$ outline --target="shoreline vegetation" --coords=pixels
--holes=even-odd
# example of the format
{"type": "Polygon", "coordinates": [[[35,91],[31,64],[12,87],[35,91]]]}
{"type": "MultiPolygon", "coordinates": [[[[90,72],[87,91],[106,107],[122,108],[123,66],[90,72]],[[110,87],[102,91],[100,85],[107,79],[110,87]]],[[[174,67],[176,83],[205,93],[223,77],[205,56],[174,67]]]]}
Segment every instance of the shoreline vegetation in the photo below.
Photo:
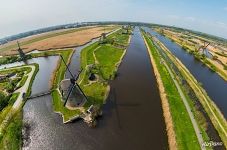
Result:
{"type": "MultiPolygon", "coordinates": [[[[213,125],[217,131],[225,146],[227,145],[226,141],[227,141],[226,131],[227,127],[226,125],[226,121],[221,113],[217,107],[213,102],[208,96],[203,88],[198,83],[196,80],[190,73],[182,63],[176,58],[173,55],[163,44],[159,42],[159,45],[165,52],[172,61],[172,62],[178,66],[182,74],[188,83],[192,88],[203,108],[207,113],[213,125]]],[[[206,132],[205,134],[203,130],[203,136],[205,140],[209,140],[207,138],[206,132]]],[[[199,124],[204,123],[197,119],[199,123],[199,124]]],[[[195,111],[195,116],[197,116],[196,112],[195,111]]],[[[201,128],[202,129],[205,127],[201,128]]]]}
{"type": "Polygon", "coordinates": [[[162,106],[163,114],[166,126],[167,135],[168,139],[168,142],[170,150],[172,150],[176,148],[177,146],[176,137],[173,125],[173,122],[170,110],[170,106],[169,105],[167,96],[165,90],[163,82],[161,78],[161,76],[159,72],[155,61],[153,56],[152,55],[151,50],[147,42],[147,38],[146,40],[145,37],[144,33],[141,34],[143,34],[143,38],[148,51],[149,57],[150,55],[150,60],[153,67],[154,73],[157,81],[160,94],[162,106]]]}

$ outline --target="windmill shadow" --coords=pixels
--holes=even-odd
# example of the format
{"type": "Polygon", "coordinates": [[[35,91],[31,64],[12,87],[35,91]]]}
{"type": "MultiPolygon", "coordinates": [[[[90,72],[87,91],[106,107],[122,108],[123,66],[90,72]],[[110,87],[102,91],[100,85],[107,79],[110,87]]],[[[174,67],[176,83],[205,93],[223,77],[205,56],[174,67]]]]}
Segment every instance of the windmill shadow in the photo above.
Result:
{"type": "Polygon", "coordinates": [[[113,102],[115,110],[117,121],[117,122],[119,129],[122,129],[121,121],[120,118],[119,107],[137,107],[141,105],[140,103],[134,103],[130,102],[118,103],[117,100],[117,96],[115,88],[114,87],[111,91],[111,99],[113,102]]]}

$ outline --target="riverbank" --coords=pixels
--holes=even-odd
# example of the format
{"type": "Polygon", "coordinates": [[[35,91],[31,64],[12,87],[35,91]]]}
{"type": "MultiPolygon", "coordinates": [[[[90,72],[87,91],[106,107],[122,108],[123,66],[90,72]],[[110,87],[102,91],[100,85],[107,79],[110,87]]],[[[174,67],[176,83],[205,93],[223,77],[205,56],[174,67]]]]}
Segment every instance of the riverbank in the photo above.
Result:
{"type": "Polygon", "coordinates": [[[172,150],[176,148],[177,147],[176,136],[174,129],[174,127],[169,104],[168,99],[166,94],[164,85],[162,81],[161,76],[158,70],[155,60],[152,55],[150,47],[147,42],[147,38],[146,40],[144,36],[145,36],[143,32],[143,36],[145,43],[145,44],[148,50],[149,55],[151,60],[151,63],[153,67],[154,72],[158,85],[159,90],[162,103],[162,105],[163,115],[165,120],[166,128],[168,139],[169,149],[172,150]]]}
{"type": "Polygon", "coordinates": [[[209,97],[205,91],[202,87],[181,62],[160,42],[158,41],[159,46],[165,51],[168,56],[172,61],[180,70],[183,76],[187,82],[193,90],[196,95],[196,98],[197,96],[200,103],[201,103],[204,109],[209,117],[211,121],[218,133],[224,144],[225,145],[226,145],[227,137],[226,133],[227,125],[226,121],[222,114],[218,108],[214,103],[209,97]]]}
{"type": "Polygon", "coordinates": [[[156,77],[159,84],[160,95],[161,95],[164,114],[165,121],[167,126],[167,129],[169,144],[170,149],[183,149],[192,148],[192,144],[195,147],[192,149],[200,149],[200,146],[198,142],[197,137],[194,130],[193,125],[187,111],[182,99],[182,98],[176,87],[174,82],[168,70],[164,64],[165,62],[158,51],[157,50],[153,45],[149,38],[144,34],[145,42],[147,42],[148,50],[149,53],[151,57],[152,65],[157,69],[155,74],[159,74],[156,77]],[[183,134],[187,132],[187,136],[183,134]],[[181,118],[180,120],[178,119],[181,118]]]}

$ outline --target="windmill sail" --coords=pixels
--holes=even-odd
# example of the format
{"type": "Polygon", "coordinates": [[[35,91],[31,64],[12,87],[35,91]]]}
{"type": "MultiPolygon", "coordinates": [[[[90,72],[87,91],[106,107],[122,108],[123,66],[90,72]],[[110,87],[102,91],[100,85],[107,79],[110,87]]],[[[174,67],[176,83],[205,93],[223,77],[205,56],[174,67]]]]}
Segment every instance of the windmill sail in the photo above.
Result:
{"type": "Polygon", "coordinates": [[[64,102],[64,106],[68,107],[69,108],[74,108],[80,106],[86,102],[87,101],[87,97],[86,96],[80,87],[76,82],[79,77],[80,74],[82,70],[81,70],[77,76],[73,76],[73,75],[65,61],[63,57],[60,55],[61,58],[64,64],[69,72],[71,76],[71,78],[70,79],[66,79],[62,80],[59,86],[59,90],[61,91],[62,98],[64,102]]]}

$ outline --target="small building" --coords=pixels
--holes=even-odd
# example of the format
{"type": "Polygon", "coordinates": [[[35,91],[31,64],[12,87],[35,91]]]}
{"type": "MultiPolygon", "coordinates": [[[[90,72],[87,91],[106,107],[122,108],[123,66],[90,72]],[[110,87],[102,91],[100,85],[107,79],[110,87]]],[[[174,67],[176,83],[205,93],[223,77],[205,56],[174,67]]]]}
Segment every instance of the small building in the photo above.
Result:
{"type": "Polygon", "coordinates": [[[0,75],[0,81],[4,80],[6,77],[5,75],[0,75]]]}
{"type": "Polygon", "coordinates": [[[87,113],[91,114],[95,112],[94,110],[94,106],[92,105],[87,109],[87,113]]]}

